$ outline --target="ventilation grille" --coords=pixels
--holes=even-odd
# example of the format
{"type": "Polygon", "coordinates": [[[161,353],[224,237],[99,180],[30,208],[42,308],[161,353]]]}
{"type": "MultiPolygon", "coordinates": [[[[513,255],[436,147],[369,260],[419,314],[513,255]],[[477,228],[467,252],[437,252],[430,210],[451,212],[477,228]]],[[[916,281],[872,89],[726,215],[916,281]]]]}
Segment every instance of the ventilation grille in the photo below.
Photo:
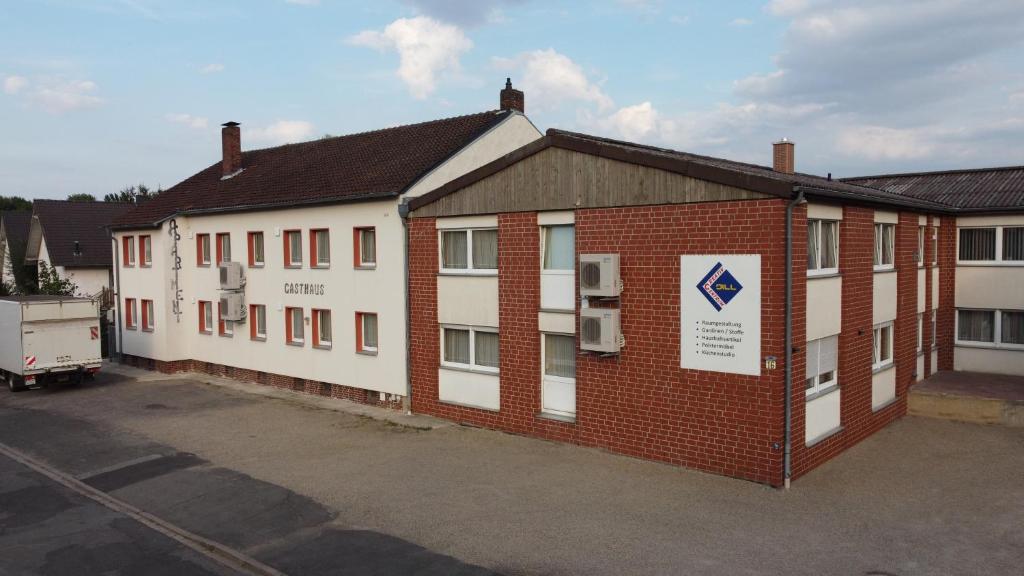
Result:
{"type": "Polygon", "coordinates": [[[597,317],[586,317],[581,319],[581,336],[584,344],[593,345],[600,345],[602,340],[601,335],[601,319],[597,317]]]}
{"type": "Polygon", "coordinates": [[[601,266],[599,262],[584,262],[581,266],[581,285],[586,289],[599,289],[601,286],[601,266]]]}

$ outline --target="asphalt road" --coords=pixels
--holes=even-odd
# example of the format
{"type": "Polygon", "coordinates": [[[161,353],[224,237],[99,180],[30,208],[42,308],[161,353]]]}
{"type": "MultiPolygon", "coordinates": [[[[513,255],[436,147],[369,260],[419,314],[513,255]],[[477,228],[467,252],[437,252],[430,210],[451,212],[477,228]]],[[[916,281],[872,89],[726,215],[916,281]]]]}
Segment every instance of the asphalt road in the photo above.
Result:
{"type": "MultiPolygon", "coordinates": [[[[263,398],[193,380],[147,376],[140,381],[106,375],[86,387],[0,394],[0,440],[115,497],[185,529],[228,546],[288,574],[796,574],[985,575],[1018,573],[1024,561],[1024,430],[914,418],[903,419],[796,482],[790,492],[593,450],[455,425],[424,432],[292,401],[263,398]]],[[[11,533],[0,533],[0,566],[6,565],[11,533]]],[[[36,558],[45,558],[53,544],[37,543],[36,558]]]]}

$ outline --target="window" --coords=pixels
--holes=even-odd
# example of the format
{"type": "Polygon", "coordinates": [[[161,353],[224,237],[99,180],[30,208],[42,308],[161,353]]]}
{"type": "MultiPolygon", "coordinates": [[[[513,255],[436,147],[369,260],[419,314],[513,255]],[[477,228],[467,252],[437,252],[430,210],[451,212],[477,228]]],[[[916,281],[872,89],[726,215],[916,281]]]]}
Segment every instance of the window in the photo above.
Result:
{"type": "Polygon", "coordinates": [[[959,233],[959,261],[996,261],[996,228],[960,228],[959,233]]]}
{"type": "Polygon", "coordinates": [[[302,266],[302,253],[301,232],[298,230],[289,230],[284,232],[284,263],[285,267],[295,267],[297,268],[302,266]]]}
{"type": "Polygon", "coordinates": [[[894,246],[895,226],[892,224],[884,224],[876,223],[874,226],[874,256],[873,263],[876,270],[892,269],[894,266],[894,246]]]}
{"type": "Polygon", "coordinates": [[[154,327],[154,311],[153,300],[141,300],[142,324],[142,329],[145,331],[152,331],[154,327]]]}
{"type": "Polygon", "coordinates": [[[937,337],[937,322],[936,311],[933,309],[930,314],[931,330],[931,334],[932,338],[931,341],[933,349],[937,348],[938,344],[937,337]]]}
{"type": "Polygon", "coordinates": [[[376,354],[378,350],[378,321],[377,314],[358,312],[356,315],[356,352],[376,354]]]}
{"type": "Polygon", "coordinates": [[[135,249],[134,236],[126,236],[122,238],[123,246],[123,259],[125,267],[134,267],[136,262],[135,249]]]}
{"type": "Polygon", "coordinates": [[[1014,310],[975,310],[957,309],[957,344],[987,344],[997,347],[1011,347],[1015,348],[1024,346],[1024,311],[1014,310]]]}
{"type": "Polygon", "coordinates": [[[152,265],[152,240],[150,235],[140,235],[139,240],[141,256],[141,266],[148,267],[152,265]]]}
{"type": "Polygon", "coordinates": [[[442,327],[442,366],[497,373],[499,368],[499,336],[496,330],[490,328],[442,327]]]}
{"type": "Polygon", "coordinates": [[[208,301],[198,301],[199,332],[205,334],[212,334],[212,303],[208,301]]]}
{"type": "Polygon", "coordinates": [[[262,341],[266,340],[266,305],[251,304],[249,307],[250,327],[250,339],[262,341]]]}
{"type": "Polygon", "coordinates": [[[921,354],[923,350],[924,313],[919,313],[917,316],[917,338],[916,353],[921,354]]]}
{"type": "Polygon", "coordinates": [[[218,334],[221,336],[233,336],[233,323],[224,319],[223,317],[224,313],[224,300],[218,300],[218,307],[217,315],[218,319],[218,334]]]}
{"type": "Polygon", "coordinates": [[[923,266],[924,264],[925,249],[926,227],[924,226],[919,226],[918,231],[917,244],[916,261],[919,266],[923,266]]]}
{"type": "Polygon", "coordinates": [[[807,342],[806,351],[806,365],[805,380],[806,396],[812,396],[837,387],[838,339],[838,335],[807,342]]]}
{"type": "Polygon", "coordinates": [[[331,314],[330,310],[316,309],[312,309],[312,324],[313,346],[317,348],[330,349],[332,345],[332,331],[331,314]]]}
{"type": "Polygon", "coordinates": [[[1007,261],[1024,261],[1024,227],[1004,227],[1002,230],[1002,260],[1007,261]]]}
{"type": "Polygon", "coordinates": [[[263,232],[248,232],[248,261],[250,267],[263,267],[265,263],[264,242],[263,232]]]}
{"type": "Polygon", "coordinates": [[[542,268],[546,271],[566,271],[574,273],[575,269],[575,256],[574,225],[560,225],[543,227],[543,251],[542,268]]]}
{"type": "Polygon", "coordinates": [[[230,235],[227,233],[218,233],[216,236],[217,247],[216,245],[216,261],[217,265],[223,262],[231,262],[231,250],[230,235]]]}
{"type": "Polygon", "coordinates": [[[809,273],[838,273],[838,221],[808,220],[808,242],[807,246],[808,262],[807,268],[809,273]]]}
{"type": "Polygon", "coordinates": [[[887,322],[874,327],[873,332],[873,369],[877,371],[891,366],[893,362],[893,322],[887,322]]]}
{"type": "Polygon", "coordinates": [[[300,308],[289,307],[285,309],[286,333],[286,341],[288,344],[301,346],[304,341],[304,323],[303,310],[300,308]]]}
{"type": "Polygon", "coordinates": [[[354,263],[355,267],[364,268],[371,268],[376,266],[376,247],[375,228],[355,228],[353,236],[355,249],[354,252],[354,263]]]}
{"type": "Polygon", "coordinates": [[[125,317],[125,327],[129,329],[136,329],[137,325],[137,315],[136,302],[135,298],[125,298],[125,305],[124,309],[125,317]]]}
{"type": "Polygon", "coordinates": [[[441,252],[442,270],[448,272],[497,271],[497,249],[498,231],[494,229],[476,229],[472,230],[442,230],[441,245],[441,252]]]}
{"type": "Polygon", "coordinates": [[[932,226],[931,231],[932,243],[933,245],[931,262],[933,266],[937,264],[938,260],[939,248],[939,243],[938,228],[932,226]]]}
{"type": "Polygon", "coordinates": [[[209,266],[211,253],[210,250],[210,238],[209,234],[196,234],[197,248],[197,265],[202,266],[209,266]]]}
{"type": "Polygon", "coordinates": [[[310,253],[312,266],[318,268],[327,268],[330,264],[330,252],[329,231],[325,229],[319,229],[315,230],[310,230],[310,253]]]}
{"type": "Polygon", "coordinates": [[[554,334],[542,334],[543,358],[542,412],[570,416],[575,416],[576,411],[575,392],[575,370],[576,350],[575,337],[570,335],[554,334]]]}

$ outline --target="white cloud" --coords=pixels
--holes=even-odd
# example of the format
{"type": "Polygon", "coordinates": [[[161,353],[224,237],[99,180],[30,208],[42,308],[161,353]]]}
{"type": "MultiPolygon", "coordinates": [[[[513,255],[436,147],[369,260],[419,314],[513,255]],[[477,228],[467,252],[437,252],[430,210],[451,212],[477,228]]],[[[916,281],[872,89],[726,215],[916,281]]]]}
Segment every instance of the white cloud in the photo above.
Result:
{"type": "Polygon", "coordinates": [[[766,11],[777,16],[790,16],[806,10],[810,3],[809,0],[772,0],[769,4],[765,6],[766,11]]]}
{"type": "Polygon", "coordinates": [[[349,38],[350,44],[368,47],[383,51],[395,51],[399,54],[400,62],[397,74],[416,99],[424,99],[435,91],[439,75],[446,72],[456,72],[460,69],[459,57],[474,45],[459,27],[441,22],[425,16],[398,19],[387,26],[383,31],[365,30],[349,38]]]}
{"type": "Polygon", "coordinates": [[[207,74],[218,73],[222,72],[225,68],[224,64],[218,63],[210,63],[200,68],[199,72],[203,74],[207,74]]]}
{"type": "Polygon", "coordinates": [[[28,80],[21,76],[8,76],[4,81],[3,85],[5,93],[13,95],[18,93],[28,85],[28,80]]]}
{"type": "Polygon", "coordinates": [[[421,13],[439,20],[465,27],[474,27],[486,23],[490,24],[499,23],[505,20],[505,15],[503,7],[523,4],[527,0],[403,0],[404,3],[411,5],[421,13]]]}
{"type": "Polygon", "coordinates": [[[623,107],[601,122],[605,127],[626,140],[640,141],[656,132],[659,128],[659,115],[650,102],[644,102],[638,105],[623,107]]]}
{"type": "Polygon", "coordinates": [[[307,121],[295,120],[279,120],[261,128],[245,128],[244,140],[249,140],[259,143],[271,145],[300,142],[312,138],[315,130],[313,124],[307,121]]]}
{"type": "Polygon", "coordinates": [[[687,25],[690,21],[690,17],[687,15],[673,15],[668,18],[670,23],[682,26],[683,25],[687,25]]]}
{"type": "Polygon", "coordinates": [[[170,122],[187,126],[191,128],[200,129],[205,129],[208,125],[208,119],[204,117],[199,117],[184,113],[179,113],[177,114],[166,114],[165,119],[170,122]]]}
{"type": "Polygon", "coordinates": [[[928,157],[934,152],[934,146],[929,138],[921,130],[911,129],[897,129],[880,126],[854,126],[839,132],[836,144],[839,151],[848,155],[873,161],[884,160],[910,160],[928,157]]]}
{"type": "Polygon", "coordinates": [[[24,91],[25,96],[30,104],[37,106],[50,113],[59,114],[75,110],[84,109],[95,107],[103,103],[103,99],[96,95],[98,87],[94,82],[87,80],[69,80],[53,78],[43,78],[32,83],[32,89],[24,91]]]}
{"type": "Polygon", "coordinates": [[[607,110],[613,106],[613,102],[596,83],[590,80],[582,67],[566,56],[551,49],[523,53],[513,58],[494,58],[494,63],[501,70],[519,70],[522,75],[521,86],[531,100],[531,107],[535,105],[541,109],[554,108],[566,102],[582,102],[596,105],[600,111],[607,110]]]}
{"type": "Polygon", "coordinates": [[[737,18],[730,21],[729,25],[736,27],[744,27],[752,25],[753,21],[749,19],[745,18],[737,18]]]}

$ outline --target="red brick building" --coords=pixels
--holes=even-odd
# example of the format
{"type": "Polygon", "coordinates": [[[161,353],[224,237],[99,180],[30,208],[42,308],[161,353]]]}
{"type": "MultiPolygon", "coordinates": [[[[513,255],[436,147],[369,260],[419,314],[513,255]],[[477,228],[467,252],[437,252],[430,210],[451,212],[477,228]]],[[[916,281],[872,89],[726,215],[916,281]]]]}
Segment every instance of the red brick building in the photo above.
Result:
{"type": "Polygon", "coordinates": [[[774,169],[551,130],[546,137],[410,202],[409,218],[412,410],[515,433],[576,443],[775,485],[803,474],[906,413],[909,385],[938,369],[952,369],[955,220],[949,205],[793,172],[793,144],[786,141],[775,144],[774,169]],[[743,316],[725,316],[744,307],[743,316]]]}

